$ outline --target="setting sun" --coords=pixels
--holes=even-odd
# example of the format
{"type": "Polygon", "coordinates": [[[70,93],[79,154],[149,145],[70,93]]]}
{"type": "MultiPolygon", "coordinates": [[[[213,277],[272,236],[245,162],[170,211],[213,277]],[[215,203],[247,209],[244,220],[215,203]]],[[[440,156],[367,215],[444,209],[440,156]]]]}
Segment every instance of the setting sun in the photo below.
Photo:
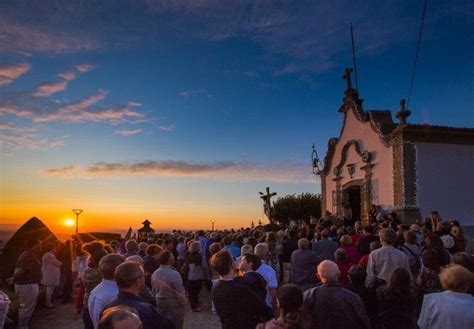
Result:
{"type": "Polygon", "coordinates": [[[65,226],[71,226],[75,225],[75,221],[73,219],[69,218],[64,221],[65,226]]]}

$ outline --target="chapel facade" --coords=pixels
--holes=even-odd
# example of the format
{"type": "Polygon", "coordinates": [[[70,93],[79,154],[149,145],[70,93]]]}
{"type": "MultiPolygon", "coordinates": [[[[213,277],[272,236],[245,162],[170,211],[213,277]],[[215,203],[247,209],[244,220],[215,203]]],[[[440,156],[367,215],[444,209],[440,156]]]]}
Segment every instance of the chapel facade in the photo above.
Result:
{"type": "Polygon", "coordinates": [[[462,128],[442,126],[411,124],[406,121],[411,112],[405,108],[405,101],[401,100],[400,109],[396,114],[397,123],[393,122],[391,110],[364,110],[358,93],[352,86],[350,75],[351,70],[347,69],[344,77],[347,87],[339,112],[343,114],[343,122],[338,138],[330,138],[322,169],[317,172],[321,179],[322,201],[322,214],[327,210],[339,217],[342,213],[342,204],[346,203],[351,207],[354,219],[365,222],[369,221],[369,212],[372,205],[380,205],[386,209],[395,211],[403,221],[410,223],[425,216],[436,209],[444,219],[457,219],[464,225],[474,225],[474,207],[472,187],[474,180],[474,128],[462,128]]]}

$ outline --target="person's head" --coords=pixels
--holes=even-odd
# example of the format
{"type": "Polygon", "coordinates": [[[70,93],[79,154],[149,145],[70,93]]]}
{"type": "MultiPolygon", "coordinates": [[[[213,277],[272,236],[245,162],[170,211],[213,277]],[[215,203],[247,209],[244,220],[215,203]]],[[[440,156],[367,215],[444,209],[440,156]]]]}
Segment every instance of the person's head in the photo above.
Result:
{"type": "Polygon", "coordinates": [[[224,237],[223,240],[224,245],[226,245],[227,246],[232,244],[232,237],[229,235],[228,235],[224,237]]]}
{"type": "Polygon", "coordinates": [[[359,232],[362,230],[362,226],[363,226],[361,221],[356,221],[354,225],[355,230],[359,232]]]}
{"type": "Polygon", "coordinates": [[[269,250],[268,245],[265,243],[258,243],[255,247],[254,251],[255,255],[256,255],[262,259],[265,260],[268,258],[268,254],[269,250]]]}
{"type": "Polygon", "coordinates": [[[426,249],[427,248],[430,248],[438,250],[440,250],[444,249],[444,245],[443,242],[439,236],[435,234],[430,234],[426,236],[424,240],[426,249]]]}
{"type": "Polygon", "coordinates": [[[335,251],[334,256],[336,261],[347,261],[348,257],[347,253],[344,249],[340,248],[335,251]]]}
{"type": "Polygon", "coordinates": [[[89,259],[88,266],[92,268],[98,268],[100,261],[103,257],[107,255],[106,251],[103,249],[97,249],[99,250],[94,250],[94,251],[90,253],[90,257],[89,259]]]}
{"type": "Polygon", "coordinates": [[[55,247],[53,243],[47,243],[46,245],[45,243],[43,250],[44,248],[44,252],[51,252],[53,251],[55,247]]]}
{"type": "Polygon", "coordinates": [[[340,238],[340,242],[342,246],[348,246],[352,245],[352,240],[350,236],[348,235],[344,235],[340,238]]]}
{"type": "Polygon", "coordinates": [[[308,239],[304,238],[302,238],[298,240],[298,248],[302,250],[306,250],[310,248],[309,247],[310,243],[308,239]]]}
{"type": "Polygon", "coordinates": [[[145,242],[140,242],[139,245],[139,250],[144,253],[145,253],[148,246],[149,245],[145,242]]]}
{"type": "Polygon", "coordinates": [[[139,251],[139,247],[138,243],[135,240],[131,239],[132,240],[128,240],[125,244],[125,247],[127,252],[137,252],[139,251]]]}
{"type": "Polygon", "coordinates": [[[398,237],[395,231],[391,228],[383,228],[379,233],[380,240],[382,245],[395,245],[398,239],[398,237]]]}
{"type": "Polygon", "coordinates": [[[338,268],[337,264],[329,260],[324,260],[318,265],[317,270],[317,275],[323,284],[324,283],[336,282],[340,274],[339,268],[338,268]]]}
{"type": "Polygon", "coordinates": [[[134,309],[124,306],[120,305],[105,309],[102,314],[98,327],[100,329],[142,329],[143,327],[142,323],[139,317],[134,309]]]}
{"type": "Polygon", "coordinates": [[[351,284],[355,286],[361,286],[365,285],[365,283],[367,275],[366,271],[360,266],[358,265],[352,265],[348,271],[348,279],[351,284]]]}
{"type": "Polygon", "coordinates": [[[384,289],[384,292],[386,299],[392,302],[401,303],[404,301],[408,301],[412,302],[414,297],[413,291],[411,287],[411,278],[410,274],[406,269],[402,268],[397,268],[391,272],[387,283],[384,289]]]}
{"type": "Polygon", "coordinates": [[[221,248],[220,244],[216,242],[212,243],[209,247],[209,251],[211,256],[218,252],[221,248]]]}
{"type": "Polygon", "coordinates": [[[414,231],[415,233],[420,232],[421,228],[420,229],[420,225],[415,223],[415,224],[410,225],[410,231],[414,231]]]}
{"type": "Polygon", "coordinates": [[[155,257],[158,256],[163,249],[158,245],[156,244],[151,244],[147,246],[146,251],[146,255],[151,257],[155,257]]]}
{"type": "Polygon", "coordinates": [[[253,252],[253,246],[249,244],[244,244],[241,248],[241,256],[245,255],[246,254],[252,254],[253,252]]]}
{"type": "Polygon", "coordinates": [[[175,264],[175,260],[174,256],[171,251],[167,250],[163,250],[158,256],[158,260],[160,265],[168,265],[172,266],[175,264]]]}
{"type": "Polygon", "coordinates": [[[103,279],[108,280],[114,280],[114,276],[116,268],[125,261],[124,257],[118,254],[109,254],[101,258],[99,265],[99,270],[101,274],[103,279]]]}
{"type": "Polygon", "coordinates": [[[195,241],[191,243],[189,247],[189,252],[192,253],[196,253],[200,252],[201,246],[201,245],[199,241],[195,241]]]}
{"type": "Polygon", "coordinates": [[[277,297],[279,309],[280,309],[283,316],[283,320],[285,324],[297,324],[301,323],[300,309],[303,303],[303,295],[302,291],[300,287],[294,284],[287,284],[280,287],[277,292],[277,297]]]}
{"type": "Polygon", "coordinates": [[[369,234],[373,234],[374,232],[374,230],[372,226],[370,225],[368,225],[363,228],[363,233],[367,235],[369,234]]]}
{"type": "Polygon", "coordinates": [[[144,262],[141,256],[135,255],[131,256],[130,256],[126,258],[126,261],[129,262],[135,262],[139,264],[139,265],[143,267],[144,266],[144,262]]]}
{"type": "Polygon", "coordinates": [[[321,231],[321,235],[322,239],[328,239],[330,235],[330,231],[328,229],[324,229],[321,231]]]}
{"type": "Polygon", "coordinates": [[[244,272],[255,271],[260,267],[261,263],[261,261],[259,257],[254,254],[247,254],[243,256],[242,256],[240,264],[239,269],[244,272]]]}
{"type": "Polygon", "coordinates": [[[455,264],[443,269],[440,275],[440,281],[441,285],[444,290],[448,290],[459,293],[467,293],[470,289],[474,283],[474,275],[469,270],[464,267],[460,265],[455,264]]]}
{"type": "Polygon", "coordinates": [[[115,280],[119,289],[125,291],[138,295],[140,291],[141,291],[145,284],[144,277],[144,272],[142,268],[139,263],[126,261],[118,266],[115,271],[115,280]]]}
{"type": "Polygon", "coordinates": [[[460,265],[464,267],[472,272],[474,272],[474,257],[471,255],[465,252],[459,252],[455,254],[454,254],[452,258],[452,262],[455,264],[460,265]]]}
{"type": "Polygon", "coordinates": [[[234,273],[234,263],[232,257],[230,253],[227,249],[222,249],[219,251],[211,257],[210,263],[212,268],[222,277],[230,275],[234,273]]]}
{"type": "Polygon", "coordinates": [[[379,241],[372,241],[369,245],[370,252],[371,251],[375,250],[381,247],[381,245],[379,241]]]}
{"type": "Polygon", "coordinates": [[[405,241],[409,244],[416,244],[417,240],[417,237],[415,232],[410,230],[408,231],[406,231],[404,235],[405,241]]]}

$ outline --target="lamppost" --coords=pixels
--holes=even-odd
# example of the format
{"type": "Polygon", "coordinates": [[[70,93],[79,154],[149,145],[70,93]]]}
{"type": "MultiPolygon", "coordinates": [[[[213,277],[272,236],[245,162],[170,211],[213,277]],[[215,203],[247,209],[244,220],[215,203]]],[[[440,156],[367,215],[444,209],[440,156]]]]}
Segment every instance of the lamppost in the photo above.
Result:
{"type": "Polygon", "coordinates": [[[322,167],[321,163],[318,157],[314,144],[313,143],[312,150],[311,158],[312,160],[312,173],[316,175],[318,175],[321,173],[322,167]]]}
{"type": "Polygon", "coordinates": [[[78,230],[79,216],[83,211],[82,209],[72,209],[73,212],[76,216],[76,235],[78,234],[78,230]]]}
{"type": "Polygon", "coordinates": [[[214,231],[214,228],[215,220],[211,219],[213,220],[210,220],[212,227],[212,231],[214,231]]]}

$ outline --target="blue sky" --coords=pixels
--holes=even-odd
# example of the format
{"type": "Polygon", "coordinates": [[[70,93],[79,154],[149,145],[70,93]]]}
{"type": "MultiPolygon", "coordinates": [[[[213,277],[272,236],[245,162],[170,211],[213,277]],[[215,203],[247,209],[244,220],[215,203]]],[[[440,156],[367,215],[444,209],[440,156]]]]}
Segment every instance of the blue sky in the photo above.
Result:
{"type": "MultiPolygon", "coordinates": [[[[261,217],[261,206],[256,193],[270,184],[281,194],[320,191],[310,172],[311,144],[315,143],[321,158],[325,155],[327,139],[338,136],[341,118],[337,111],[344,92],[343,70],[352,65],[349,24],[353,22],[356,41],[359,88],[366,109],[398,109],[399,100],[407,96],[423,3],[418,1],[258,1],[176,0],[172,1],[18,1],[0,4],[0,127],[2,174],[5,194],[32,197],[30,210],[48,195],[60,195],[49,206],[57,210],[53,215],[45,210],[45,216],[59,216],[59,209],[71,208],[61,197],[82,198],[91,190],[104,191],[94,203],[86,198],[84,207],[113,209],[117,203],[136,198],[135,208],[147,209],[151,216],[161,216],[152,201],[140,202],[137,194],[160,195],[179,210],[179,196],[182,192],[192,202],[186,205],[188,213],[204,205],[208,206],[198,219],[233,212],[232,223],[238,223],[236,218],[261,217]],[[32,181],[37,190],[35,195],[26,192],[32,181]],[[167,191],[176,191],[175,199],[167,196],[167,191]],[[44,185],[51,191],[42,196],[44,185]],[[240,203],[239,211],[230,207],[240,203]],[[221,204],[214,210],[213,203],[221,204]]],[[[408,122],[472,127],[474,122],[473,98],[474,36],[473,3],[468,1],[429,1],[415,83],[409,109],[413,112],[408,122]]],[[[16,221],[25,214],[9,207],[2,215],[7,221],[16,221]]]]}

